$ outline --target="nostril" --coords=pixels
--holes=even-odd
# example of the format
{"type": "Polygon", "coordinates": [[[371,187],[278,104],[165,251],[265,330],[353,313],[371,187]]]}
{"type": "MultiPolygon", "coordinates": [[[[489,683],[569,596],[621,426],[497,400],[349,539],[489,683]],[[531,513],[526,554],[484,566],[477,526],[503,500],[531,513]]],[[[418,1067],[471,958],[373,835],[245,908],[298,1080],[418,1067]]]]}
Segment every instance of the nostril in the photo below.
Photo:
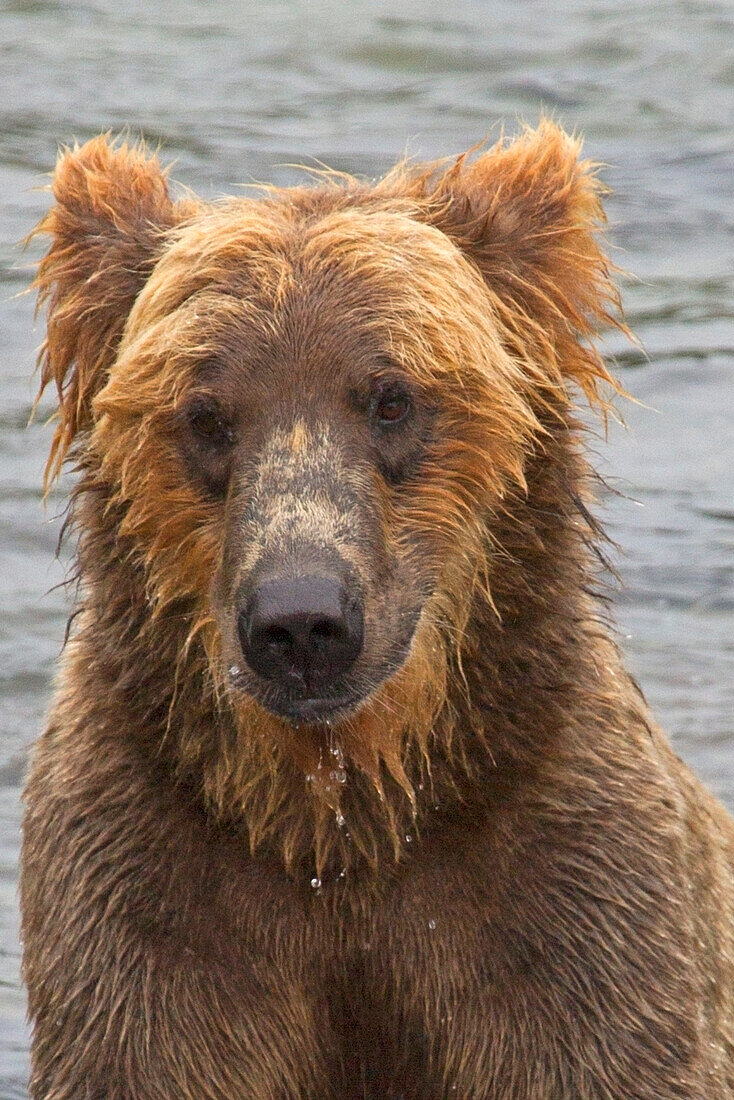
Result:
{"type": "Polygon", "coordinates": [[[314,623],[310,628],[309,635],[316,643],[334,641],[338,642],[345,638],[347,632],[343,624],[340,622],[324,618],[314,623]]]}
{"type": "Polygon", "coordinates": [[[293,649],[294,640],[290,631],[283,627],[275,625],[265,628],[259,632],[258,643],[280,653],[286,654],[293,649]]]}

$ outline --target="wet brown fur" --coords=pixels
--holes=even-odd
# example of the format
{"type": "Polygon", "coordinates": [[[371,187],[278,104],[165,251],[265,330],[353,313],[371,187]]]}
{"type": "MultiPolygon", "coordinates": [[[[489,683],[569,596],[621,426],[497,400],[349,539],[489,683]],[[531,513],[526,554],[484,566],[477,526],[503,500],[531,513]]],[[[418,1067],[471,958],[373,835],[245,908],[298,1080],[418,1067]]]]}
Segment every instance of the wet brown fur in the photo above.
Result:
{"type": "MultiPolygon", "coordinates": [[[[573,140],[545,123],[474,157],[426,166],[402,164],[375,185],[327,174],[316,185],[214,204],[171,200],[163,172],[145,151],[100,138],[62,154],[53,181],[55,204],[38,229],[52,240],[36,281],[49,312],[41,384],[57,387],[60,414],[46,476],[72,455],[80,473],[71,509],[78,536],[79,606],[50,723],[36,750],[26,795],[22,884],[25,971],[34,1030],[31,1096],[45,1100],[257,1097],[532,1100],[734,1097],[734,833],[730,819],[672,753],[627,673],[605,624],[595,580],[600,531],[590,513],[592,483],[574,410],[579,390],[603,412],[611,380],[593,342],[600,325],[616,322],[617,298],[599,242],[601,186],[573,140]],[[292,726],[227,679],[233,644],[225,627],[232,576],[292,522],[313,541],[326,540],[365,576],[420,546],[421,614],[407,658],[356,709],[334,723],[292,726]],[[351,454],[344,424],[307,422],[299,409],[262,449],[257,472],[243,459],[241,480],[270,523],[248,541],[234,494],[208,494],[180,459],[175,420],[209,359],[235,362],[247,332],[247,355],[272,370],[274,403],[284,358],[316,394],[352,333],[398,365],[435,411],[416,469],[395,486],[351,454]],[[299,470],[335,469],[331,490],[298,509],[299,470]],[[354,539],[366,500],[376,529],[354,539]]],[[[368,621],[391,623],[376,580],[365,595],[368,621]]]]}

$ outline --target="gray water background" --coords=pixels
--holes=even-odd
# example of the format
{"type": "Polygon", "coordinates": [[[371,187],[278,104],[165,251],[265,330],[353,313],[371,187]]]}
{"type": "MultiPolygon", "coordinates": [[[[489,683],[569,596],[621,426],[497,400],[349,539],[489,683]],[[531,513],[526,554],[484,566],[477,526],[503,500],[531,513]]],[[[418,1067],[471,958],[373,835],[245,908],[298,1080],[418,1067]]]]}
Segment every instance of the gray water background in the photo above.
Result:
{"type": "Polygon", "coordinates": [[[520,118],[535,123],[542,109],[585,133],[587,154],[604,163],[615,261],[635,277],[623,280],[628,319],[648,357],[615,336],[607,340],[624,385],[641,404],[624,403],[628,429],[594,441],[599,464],[624,497],[609,495],[604,504],[607,527],[625,552],[617,561],[624,583],[616,598],[618,623],[629,660],[678,751],[730,807],[734,808],[734,223],[734,5],[730,2],[599,0],[475,2],[468,0],[288,2],[121,2],[117,0],[0,0],[0,541],[5,605],[0,630],[0,1099],[25,1096],[28,1038],[19,973],[17,874],[21,787],[30,744],[40,729],[69,608],[61,591],[48,592],[65,574],[54,554],[63,491],[55,492],[44,511],[38,487],[51,433],[43,418],[28,428],[35,353],[43,334],[29,295],[22,296],[37,249],[23,255],[16,246],[49,205],[43,186],[60,144],[127,127],[161,145],[164,161],[175,160],[174,177],[210,198],[255,178],[289,185],[298,179],[292,163],[316,160],[369,177],[381,173],[405,150],[425,158],[460,151],[520,118]]]}

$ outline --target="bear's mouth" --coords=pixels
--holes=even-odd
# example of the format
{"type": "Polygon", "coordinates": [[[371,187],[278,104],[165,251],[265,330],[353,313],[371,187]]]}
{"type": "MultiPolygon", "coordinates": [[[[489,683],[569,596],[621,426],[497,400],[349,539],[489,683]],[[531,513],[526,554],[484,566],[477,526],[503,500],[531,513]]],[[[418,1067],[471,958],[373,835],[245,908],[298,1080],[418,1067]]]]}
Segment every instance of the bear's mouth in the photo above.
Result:
{"type": "Polygon", "coordinates": [[[369,694],[359,695],[355,693],[342,695],[335,697],[315,697],[277,701],[272,699],[265,704],[270,711],[295,726],[314,723],[328,723],[345,717],[357,710],[366,700],[369,694]]]}
{"type": "Polygon", "coordinates": [[[264,710],[294,726],[317,723],[331,724],[355,714],[381,686],[399,672],[409,657],[415,635],[415,621],[412,616],[403,638],[396,641],[391,650],[367,676],[363,674],[353,678],[358,682],[350,684],[348,678],[334,684],[331,691],[319,693],[303,681],[301,690],[288,690],[255,674],[246,664],[231,666],[228,670],[229,685],[234,691],[248,696],[256,701],[264,710]]]}
{"type": "Polygon", "coordinates": [[[337,686],[337,690],[319,694],[304,683],[302,691],[286,691],[280,686],[263,680],[260,676],[254,675],[245,663],[242,668],[233,664],[228,671],[229,684],[235,693],[249,696],[266,711],[278,718],[283,718],[294,727],[311,723],[328,723],[354,713],[372,693],[376,684],[360,685],[360,690],[342,685],[337,686]]]}
{"type": "Polygon", "coordinates": [[[305,684],[302,692],[289,692],[254,675],[248,667],[231,666],[228,671],[229,684],[234,691],[248,696],[253,699],[265,710],[274,716],[285,720],[294,726],[315,723],[330,723],[354,713],[369,697],[384,677],[374,684],[370,684],[361,690],[344,688],[340,690],[319,694],[309,690],[305,684]]]}

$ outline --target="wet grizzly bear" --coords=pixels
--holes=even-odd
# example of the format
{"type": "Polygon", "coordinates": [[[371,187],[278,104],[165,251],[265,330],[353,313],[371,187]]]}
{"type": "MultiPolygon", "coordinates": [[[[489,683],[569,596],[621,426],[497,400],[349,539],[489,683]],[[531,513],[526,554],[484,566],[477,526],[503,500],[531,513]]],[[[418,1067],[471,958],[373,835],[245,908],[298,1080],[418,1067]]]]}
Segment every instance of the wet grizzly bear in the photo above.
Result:
{"type": "Polygon", "coordinates": [[[22,883],[25,972],[34,1027],[31,1094],[39,1100],[442,1100],[712,1100],[734,1096],[734,830],[728,817],[672,753],[621,662],[595,591],[600,532],[590,510],[592,482],[575,407],[580,393],[601,410],[610,380],[591,340],[617,307],[598,241],[600,188],[574,141],[546,122],[469,160],[397,168],[373,186],[333,174],[307,186],[215,203],[170,199],[164,174],[144,150],[97,139],[61,155],[52,184],[56,203],[39,228],[52,240],[36,281],[49,310],[42,383],[55,383],[61,409],[47,476],[71,455],[79,471],[71,515],[78,538],[79,597],[50,724],[36,749],[26,795],[22,883]]]}

